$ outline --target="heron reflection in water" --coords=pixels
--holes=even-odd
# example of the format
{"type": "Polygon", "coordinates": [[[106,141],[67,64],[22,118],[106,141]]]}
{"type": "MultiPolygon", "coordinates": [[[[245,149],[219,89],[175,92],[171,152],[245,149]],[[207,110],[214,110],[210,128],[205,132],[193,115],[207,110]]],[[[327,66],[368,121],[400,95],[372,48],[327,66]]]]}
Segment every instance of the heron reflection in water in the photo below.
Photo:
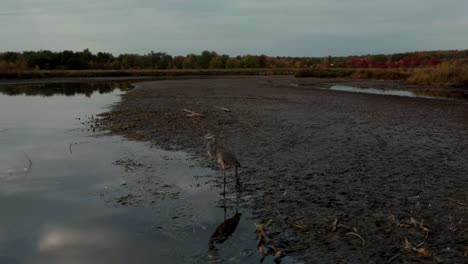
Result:
{"type": "Polygon", "coordinates": [[[238,212],[238,203],[239,193],[237,192],[236,198],[236,202],[235,213],[231,218],[227,218],[226,193],[227,192],[223,192],[223,199],[224,221],[220,224],[219,224],[214,232],[210,238],[208,243],[210,255],[211,263],[221,263],[221,260],[219,259],[218,252],[219,246],[232,236],[235,231],[240,221],[241,217],[241,213],[238,212]]]}

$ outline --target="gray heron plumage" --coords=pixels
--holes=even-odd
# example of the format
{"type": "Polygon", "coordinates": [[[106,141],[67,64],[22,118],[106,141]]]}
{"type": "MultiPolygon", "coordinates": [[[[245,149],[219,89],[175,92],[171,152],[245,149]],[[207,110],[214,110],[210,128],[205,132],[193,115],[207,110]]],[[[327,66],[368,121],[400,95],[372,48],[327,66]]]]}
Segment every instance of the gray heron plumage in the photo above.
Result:
{"type": "Polygon", "coordinates": [[[216,136],[209,134],[204,137],[210,141],[207,144],[207,151],[209,158],[216,161],[219,165],[223,171],[224,175],[224,184],[226,184],[226,169],[234,167],[237,184],[239,185],[238,169],[241,165],[236,156],[234,152],[224,147],[219,145],[216,136]]]}

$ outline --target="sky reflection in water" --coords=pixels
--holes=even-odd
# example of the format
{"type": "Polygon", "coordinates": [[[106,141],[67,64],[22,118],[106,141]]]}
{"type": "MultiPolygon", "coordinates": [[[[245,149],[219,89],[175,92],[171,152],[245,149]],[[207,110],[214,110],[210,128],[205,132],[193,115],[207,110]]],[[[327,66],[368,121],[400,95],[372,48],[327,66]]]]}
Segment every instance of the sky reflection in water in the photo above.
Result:
{"type": "MultiPolygon", "coordinates": [[[[147,144],[129,141],[117,136],[95,136],[87,132],[82,122],[92,115],[106,111],[110,105],[118,101],[122,89],[114,89],[115,85],[98,84],[91,87],[84,84],[51,84],[39,86],[0,87],[0,208],[2,212],[0,219],[0,263],[102,263],[206,263],[209,259],[208,241],[217,227],[224,219],[224,210],[218,207],[221,197],[218,189],[210,187],[200,175],[209,175],[218,173],[207,169],[196,167],[185,153],[164,151],[156,148],[150,148],[147,144]],[[125,189],[119,188],[131,173],[157,177],[181,190],[178,198],[160,201],[154,208],[116,206],[112,195],[125,194],[125,189]],[[141,162],[146,165],[137,172],[127,171],[121,166],[115,165],[115,161],[130,158],[141,162]],[[72,154],[69,149],[70,144],[74,144],[72,154]],[[28,158],[33,162],[30,170],[28,158]]],[[[243,215],[234,235],[221,245],[217,253],[221,261],[229,259],[246,263],[258,263],[259,257],[255,251],[255,226],[243,215]]],[[[228,218],[235,214],[233,210],[227,210],[228,218]]]]}
{"type": "Polygon", "coordinates": [[[344,85],[334,85],[327,89],[338,91],[350,92],[371,94],[386,95],[400,96],[407,97],[415,97],[433,99],[448,99],[464,101],[468,103],[468,95],[465,91],[459,90],[452,90],[448,89],[444,90],[438,89],[420,89],[402,90],[384,89],[366,88],[362,88],[344,85]]]}

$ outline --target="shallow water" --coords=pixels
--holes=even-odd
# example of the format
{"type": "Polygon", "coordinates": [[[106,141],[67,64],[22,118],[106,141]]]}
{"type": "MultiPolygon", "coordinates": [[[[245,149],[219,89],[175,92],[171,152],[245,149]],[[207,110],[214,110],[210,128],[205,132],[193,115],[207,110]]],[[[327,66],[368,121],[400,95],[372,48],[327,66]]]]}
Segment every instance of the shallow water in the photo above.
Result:
{"type": "MultiPolygon", "coordinates": [[[[224,202],[219,185],[213,183],[213,179],[219,182],[220,172],[197,166],[188,154],[181,152],[169,152],[138,142],[129,141],[117,136],[97,135],[84,123],[120,100],[120,96],[128,87],[128,83],[67,84],[0,86],[0,211],[0,263],[182,263],[228,262],[233,263],[258,263],[260,257],[256,251],[255,228],[246,211],[238,207],[238,195],[229,188],[229,198],[224,202]],[[220,223],[226,218],[234,216],[238,209],[242,214],[239,223],[232,236],[214,250],[208,246],[210,238],[220,223]],[[128,203],[117,203],[129,193],[134,197],[128,203]],[[156,198],[152,197],[147,190],[152,188],[156,198]],[[225,202],[227,206],[226,214],[222,207],[225,202]]],[[[293,261],[285,258],[282,263],[289,263],[293,261]]]]}
{"type": "Polygon", "coordinates": [[[401,96],[406,97],[414,97],[432,99],[445,99],[458,100],[468,102],[468,94],[462,91],[446,90],[447,91],[439,90],[418,89],[408,90],[400,90],[384,89],[366,88],[362,88],[350,86],[342,85],[334,85],[327,89],[338,91],[350,92],[361,93],[373,94],[384,95],[401,96]]]}

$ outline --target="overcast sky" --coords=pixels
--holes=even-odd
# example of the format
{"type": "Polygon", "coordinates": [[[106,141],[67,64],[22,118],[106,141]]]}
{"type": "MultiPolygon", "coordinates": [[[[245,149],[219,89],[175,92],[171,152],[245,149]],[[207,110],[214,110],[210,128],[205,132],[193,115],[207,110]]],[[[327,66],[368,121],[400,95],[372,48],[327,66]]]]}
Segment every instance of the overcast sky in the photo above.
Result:
{"type": "Polygon", "coordinates": [[[147,53],[151,51],[164,51],[174,55],[211,50],[232,55],[245,54],[261,54],[285,56],[310,56],[349,55],[375,53],[388,53],[419,50],[468,49],[468,0],[273,0],[89,0],[0,0],[0,51],[16,51],[45,49],[56,50],[82,50],[88,47],[92,52],[107,51],[114,53],[147,53]]]}

